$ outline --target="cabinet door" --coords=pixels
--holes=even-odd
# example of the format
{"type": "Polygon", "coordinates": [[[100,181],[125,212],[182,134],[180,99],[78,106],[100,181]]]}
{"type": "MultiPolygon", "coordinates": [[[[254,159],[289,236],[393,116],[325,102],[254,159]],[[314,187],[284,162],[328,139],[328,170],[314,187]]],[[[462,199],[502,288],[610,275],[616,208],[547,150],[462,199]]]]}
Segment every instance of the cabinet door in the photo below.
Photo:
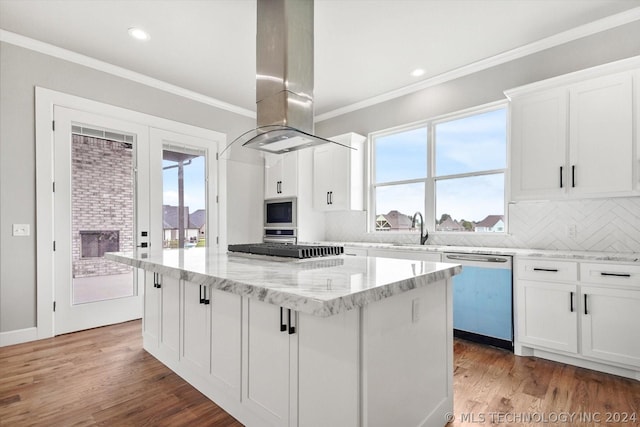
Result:
{"type": "Polygon", "coordinates": [[[517,338],[519,342],[573,353],[577,353],[577,336],[578,332],[577,325],[578,298],[576,293],[577,287],[573,285],[553,282],[547,283],[522,280],[517,280],[517,338]]]}
{"type": "Polygon", "coordinates": [[[566,192],[568,174],[566,169],[567,147],[567,100],[566,89],[558,89],[514,100],[512,104],[511,177],[511,195],[513,200],[520,200],[558,197],[566,192]]]}
{"type": "Polygon", "coordinates": [[[282,309],[284,320],[280,316],[280,307],[245,297],[244,331],[243,376],[243,404],[270,424],[276,426],[289,426],[290,416],[290,338],[296,335],[289,335],[286,327],[281,332],[281,321],[286,322],[287,309],[282,309]]]}
{"type": "Polygon", "coordinates": [[[166,359],[175,361],[179,360],[180,331],[179,327],[180,323],[180,280],[164,275],[159,275],[159,284],[161,292],[160,311],[160,337],[159,350],[166,359]]]}
{"type": "Polygon", "coordinates": [[[632,169],[633,165],[632,110],[632,91],[631,74],[620,74],[592,80],[573,86],[570,91],[570,175],[572,193],[577,195],[596,194],[610,194],[614,192],[626,192],[632,190],[633,182],[632,169]]]}
{"type": "Polygon", "coordinates": [[[211,380],[224,388],[228,388],[230,393],[240,399],[241,345],[241,304],[242,298],[238,295],[220,291],[212,291],[210,300],[211,314],[211,380]]]}
{"type": "Polygon", "coordinates": [[[265,154],[265,199],[272,198],[297,196],[297,169],[298,165],[296,152],[278,155],[274,154],[265,154]]]}
{"type": "Polygon", "coordinates": [[[182,341],[181,362],[188,366],[193,372],[201,374],[210,372],[210,351],[211,337],[210,304],[205,304],[206,299],[211,301],[210,288],[205,285],[200,285],[184,281],[183,296],[182,302],[183,306],[182,341]]]}
{"type": "Polygon", "coordinates": [[[582,354],[586,356],[633,366],[640,367],[640,322],[638,316],[640,312],[640,290],[626,290],[601,287],[583,286],[581,290],[582,354]]]}
{"type": "Polygon", "coordinates": [[[314,149],[313,158],[313,205],[314,209],[324,211],[330,208],[329,192],[333,182],[332,152],[329,145],[325,144],[314,149]]]}
{"type": "Polygon", "coordinates": [[[157,279],[157,273],[145,270],[144,275],[145,279],[144,300],[143,332],[144,345],[146,349],[149,345],[155,350],[158,346],[159,341],[160,319],[160,302],[161,290],[156,287],[157,279]]]}
{"type": "Polygon", "coordinates": [[[280,197],[280,183],[282,179],[283,167],[282,157],[279,155],[265,153],[265,180],[264,184],[265,186],[264,191],[265,195],[265,199],[280,197]]]}
{"type": "Polygon", "coordinates": [[[359,377],[357,368],[359,360],[359,310],[355,309],[325,318],[311,315],[299,314],[298,337],[299,359],[298,364],[299,376],[298,409],[299,416],[298,425],[307,427],[344,426],[358,426],[359,394],[359,377]]]}
{"type": "Polygon", "coordinates": [[[297,196],[298,155],[297,151],[280,155],[282,158],[282,171],[279,197],[284,197],[297,196]]]}

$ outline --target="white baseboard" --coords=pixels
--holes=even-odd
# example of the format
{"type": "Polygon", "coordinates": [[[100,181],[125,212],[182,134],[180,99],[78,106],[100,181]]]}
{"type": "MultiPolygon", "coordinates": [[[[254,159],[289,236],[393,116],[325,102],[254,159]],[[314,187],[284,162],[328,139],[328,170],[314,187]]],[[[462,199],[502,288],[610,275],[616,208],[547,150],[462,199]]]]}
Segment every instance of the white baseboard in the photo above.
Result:
{"type": "Polygon", "coordinates": [[[0,347],[8,346],[36,340],[38,339],[37,331],[37,327],[32,327],[23,329],[5,332],[0,332],[0,347]]]}

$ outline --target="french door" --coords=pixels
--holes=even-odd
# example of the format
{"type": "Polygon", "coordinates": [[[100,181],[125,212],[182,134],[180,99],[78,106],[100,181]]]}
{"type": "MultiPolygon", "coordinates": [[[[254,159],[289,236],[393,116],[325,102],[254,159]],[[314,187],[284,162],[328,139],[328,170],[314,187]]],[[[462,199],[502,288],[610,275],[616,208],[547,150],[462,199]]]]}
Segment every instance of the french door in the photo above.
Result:
{"type": "Polygon", "coordinates": [[[114,251],[131,251],[143,242],[153,246],[155,237],[149,231],[149,127],[116,119],[67,108],[55,105],[54,110],[54,219],[54,335],[141,318],[142,311],[143,275],[135,269],[104,259],[104,253],[114,251]]]}

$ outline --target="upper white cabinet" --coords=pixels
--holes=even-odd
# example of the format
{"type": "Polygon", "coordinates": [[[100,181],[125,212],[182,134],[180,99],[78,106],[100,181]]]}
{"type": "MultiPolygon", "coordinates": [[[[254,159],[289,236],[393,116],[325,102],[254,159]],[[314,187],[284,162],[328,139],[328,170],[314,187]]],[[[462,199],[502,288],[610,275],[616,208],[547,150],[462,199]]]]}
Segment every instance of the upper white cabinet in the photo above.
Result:
{"type": "Polygon", "coordinates": [[[577,82],[574,75],[571,84],[558,85],[536,84],[534,89],[516,90],[507,93],[512,101],[511,132],[511,200],[530,200],[569,197],[595,197],[630,194],[634,190],[633,169],[633,105],[632,72],[624,72],[577,82]]]}
{"type": "Polygon", "coordinates": [[[297,177],[298,171],[298,152],[292,152],[280,155],[265,153],[265,199],[297,196],[298,181],[297,177]]]}
{"type": "Polygon", "coordinates": [[[329,139],[352,148],[348,148],[335,144],[327,144],[316,147],[313,154],[313,209],[324,211],[345,210],[363,210],[364,158],[364,145],[365,137],[354,133],[348,133],[329,139]]]}
{"type": "Polygon", "coordinates": [[[632,167],[633,163],[633,149],[632,78],[630,72],[591,80],[571,87],[569,95],[569,105],[570,123],[569,134],[570,162],[569,167],[571,191],[579,195],[594,194],[609,195],[616,192],[632,191],[633,181],[632,167]]]}
{"type": "Polygon", "coordinates": [[[511,164],[512,198],[517,200],[522,199],[534,199],[546,196],[558,196],[562,194],[566,185],[564,174],[567,162],[567,91],[563,88],[534,94],[513,100],[512,107],[512,160],[511,164]]]}

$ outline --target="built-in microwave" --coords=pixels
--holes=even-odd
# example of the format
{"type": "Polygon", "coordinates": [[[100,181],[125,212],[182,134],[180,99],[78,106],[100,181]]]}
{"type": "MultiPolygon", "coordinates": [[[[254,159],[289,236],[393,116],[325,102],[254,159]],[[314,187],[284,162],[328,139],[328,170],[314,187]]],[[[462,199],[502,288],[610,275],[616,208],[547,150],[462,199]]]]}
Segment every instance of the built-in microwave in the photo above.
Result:
{"type": "Polygon", "coordinates": [[[297,228],[297,200],[294,196],[290,198],[269,199],[265,200],[264,211],[264,228],[297,228]]]}

